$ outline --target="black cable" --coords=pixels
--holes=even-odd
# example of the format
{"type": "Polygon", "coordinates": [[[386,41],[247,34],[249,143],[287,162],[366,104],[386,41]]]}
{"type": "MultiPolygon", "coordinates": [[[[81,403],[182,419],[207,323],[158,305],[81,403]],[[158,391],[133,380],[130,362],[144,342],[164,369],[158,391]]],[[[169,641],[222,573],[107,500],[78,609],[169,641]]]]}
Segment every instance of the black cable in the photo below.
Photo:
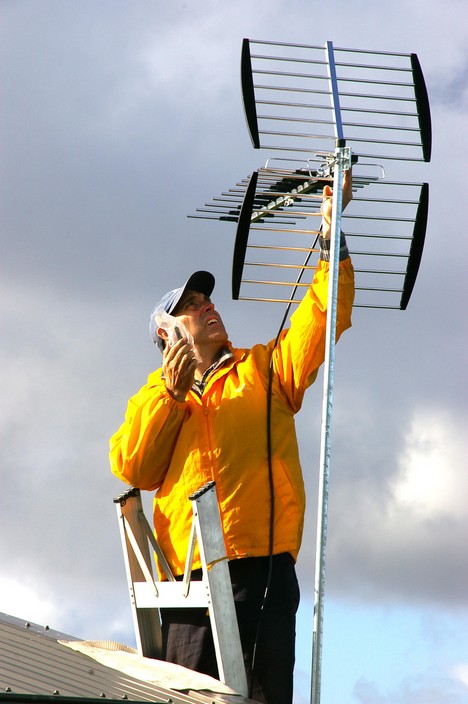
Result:
{"type": "Polygon", "coordinates": [[[269,560],[267,577],[264,595],[262,601],[252,655],[250,680],[249,689],[249,697],[251,697],[253,692],[253,686],[257,649],[265,608],[272,578],[273,566],[274,533],[275,503],[272,457],[272,440],[271,425],[273,370],[273,356],[288,317],[291,306],[306,267],[316,246],[319,235],[317,235],[312,247],[309,251],[295,283],[288,303],[276,336],[270,359],[267,392],[266,425],[267,439],[268,476],[270,495],[269,543],[269,560]]]}

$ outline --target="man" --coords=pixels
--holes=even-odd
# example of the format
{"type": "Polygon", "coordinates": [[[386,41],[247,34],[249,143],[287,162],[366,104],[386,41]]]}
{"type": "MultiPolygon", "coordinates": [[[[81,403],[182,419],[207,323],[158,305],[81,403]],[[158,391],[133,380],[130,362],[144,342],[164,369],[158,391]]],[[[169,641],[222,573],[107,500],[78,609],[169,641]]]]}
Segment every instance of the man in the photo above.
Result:
{"type": "MultiPolygon", "coordinates": [[[[332,189],[326,185],[322,206],[321,256],[313,282],[279,339],[250,349],[233,348],[221,318],[210,299],[214,286],[214,276],[204,271],[194,273],[183,286],[166,294],[156,307],[150,322],[152,337],[163,351],[163,367],[149,375],[147,384],[129,401],[124,424],[111,439],[111,467],[116,475],[139,489],[155,490],[154,521],[156,535],[175,575],[183,574],[191,521],[191,506],[188,496],[209,481],[215,480],[247,674],[251,684],[251,697],[266,704],[288,704],[292,699],[295,640],[295,615],[300,599],[294,564],[301,542],[305,507],[304,489],[293,416],[300,409],[305,389],[312,384],[324,359],[332,189]],[[166,324],[169,314],[180,330],[174,335],[166,324]]],[[[204,610],[174,609],[162,613],[165,659],[217,677],[217,669],[208,617],[204,610]]],[[[343,235],[340,250],[337,338],[350,326],[354,291],[353,269],[343,235]]],[[[346,172],[343,187],[343,208],[351,199],[351,174],[346,172]]],[[[193,567],[201,566],[197,555],[193,567]]]]}

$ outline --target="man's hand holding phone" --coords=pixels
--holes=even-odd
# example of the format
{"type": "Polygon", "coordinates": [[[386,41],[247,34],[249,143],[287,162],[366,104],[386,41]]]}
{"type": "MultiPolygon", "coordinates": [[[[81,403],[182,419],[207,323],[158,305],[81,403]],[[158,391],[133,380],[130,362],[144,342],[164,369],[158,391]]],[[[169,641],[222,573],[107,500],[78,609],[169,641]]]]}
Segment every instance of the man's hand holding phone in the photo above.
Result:
{"type": "Polygon", "coordinates": [[[164,355],[162,369],[165,377],[166,387],[170,394],[176,401],[183,402],[194,381],[195,372],[199,362],[196,357],[193,346],[189,343],[185,337],[181,336],[180,330],[176,327],[176,337],[179,338],[171,347],[167,346],[164,355]]]}

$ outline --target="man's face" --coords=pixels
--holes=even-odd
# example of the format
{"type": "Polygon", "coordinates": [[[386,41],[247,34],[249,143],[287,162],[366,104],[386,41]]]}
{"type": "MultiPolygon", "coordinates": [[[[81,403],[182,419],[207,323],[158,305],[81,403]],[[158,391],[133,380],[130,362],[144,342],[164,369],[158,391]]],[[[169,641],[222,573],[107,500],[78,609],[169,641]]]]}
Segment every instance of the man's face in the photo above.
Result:
{"type": "Polygon", "coordinates": [[[193,337],[195,345],[203,345],[209,343],[215,343],[221,346],[227,343],[228,336],[220,315],[216,311],[210,298],[199,292],[191,291],[186,291],[177,305],[173,315],[179,318],[183,324],[193,337]]]}

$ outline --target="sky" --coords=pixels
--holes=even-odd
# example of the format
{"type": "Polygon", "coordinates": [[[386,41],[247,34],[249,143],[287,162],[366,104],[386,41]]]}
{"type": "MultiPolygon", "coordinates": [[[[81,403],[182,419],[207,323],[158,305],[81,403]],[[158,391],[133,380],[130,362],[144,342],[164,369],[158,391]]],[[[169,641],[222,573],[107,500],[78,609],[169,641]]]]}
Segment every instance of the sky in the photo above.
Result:
{"type": "MultiPolygon", "coordinates": [[[[148,315],[163,292],[182,284],[193,270],[207,268],[217,276],[214,298],[236,347],[274,338],[283,313],[281,305],[230,300],[230,281],[235,225],[186,218],[190,214],[263,164],[269,154],[253,150],[244,120],[239,78],[242,38],[322,45],[330,39],[337,46],[418,54],[425,77],[432,111],[433,159],[419,171],[431,190],[426,246],[413,295],[406,311],[355,309],[352,327],[339,342],[336,356],[324,621],[322,696],[323,704],[466,704],[468,700],[468,475],[466,468],[468,415],[466,361],[468,347],[465,212],[466,130],[468,107],[468,9],[464,0],[332,1],[326,4],[307,0],[160,2],[145,0],[4,0],[0,3],[1,113],[0,439],[2,524],[0,585],[1,611],[83,638],[135,643],[113,496],[126,489],[108,470],[108,439],[122,421],[127,401],[161,360],[148,335],[148,315]]],[[[305,704],[310,698],[311,639],[322,378],[310,390],[296,422],[308,499],[303,546],[297,564],[302,597],[298,620],[294,704],[305,704]]]]}

